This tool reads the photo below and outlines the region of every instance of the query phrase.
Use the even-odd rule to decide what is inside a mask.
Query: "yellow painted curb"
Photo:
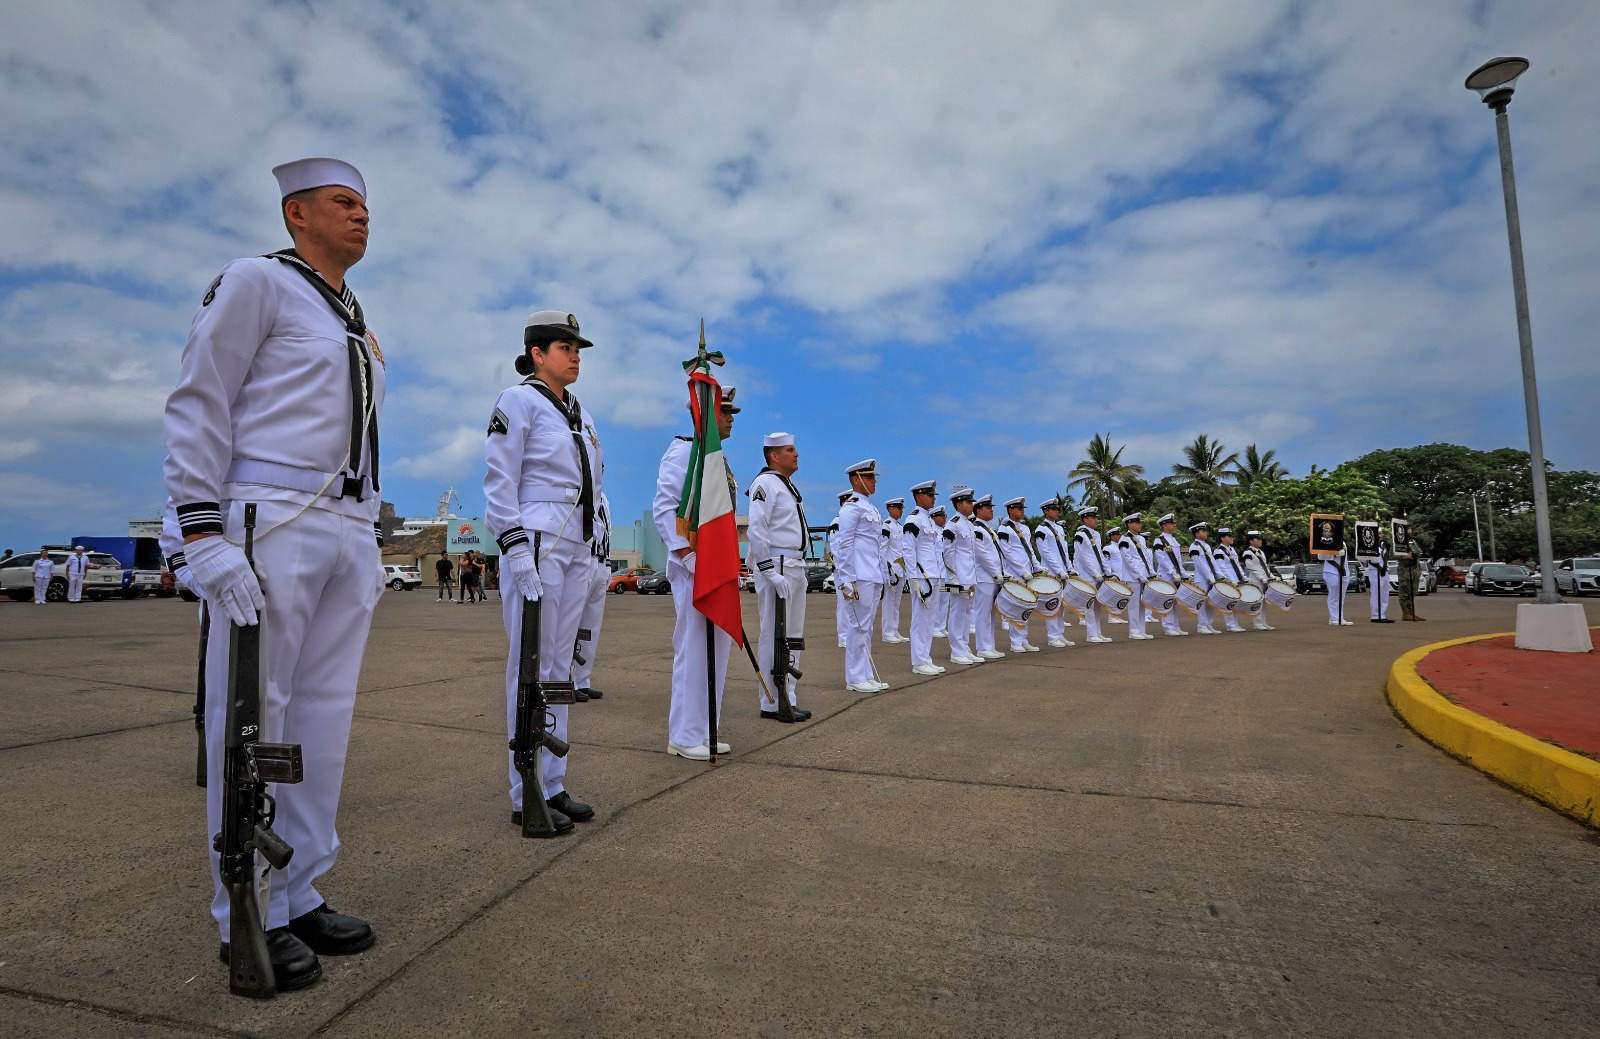
[[[1425,739],[1464,762],[1590,826],[1600,827],[1600,763],[1544,742],[1448,701],[1420,676],[1416,667],[1427,654],[1452,646],[1514,634],[1507,632],[1471,636],[1428,644],[1404,654],[1392,665],[1386,684],[1388,700],[1404,722]]]

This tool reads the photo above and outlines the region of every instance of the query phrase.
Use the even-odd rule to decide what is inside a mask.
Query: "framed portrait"
[[[1355,554],[1357,559],[1363,562],[1376,562],[1378,557],[1379,531],[1379,524],[1375,521],[1358,521],[1355,525]]]
[[[1407,551],[1406,547],[1410,539],[1409,521],[1404,518],[1393,518],[1391,522],[1391,534],[1390,541],[1393,551],[1400,553]]]
[[[1345,546],[1345,518],[1343,514],[1311,514],[1309,518],[1308,551],[1314,555],[1326,556],[1337,555]]]

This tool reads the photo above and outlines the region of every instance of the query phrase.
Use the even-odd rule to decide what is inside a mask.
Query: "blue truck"
[[[158,539],[151,537],[102,537],[80,536],[73,539],[72,545],[82,545],[87,549],[112,555],[123,567],[123,593],[126,598],[135,598],[147,594],[170,596],[175,592],[171,578],[165,575],[165,562],[161,553]]]

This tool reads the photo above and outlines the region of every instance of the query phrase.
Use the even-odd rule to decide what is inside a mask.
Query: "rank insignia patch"
[[[507,417],[501,409],[495,408],[488,426],[487,435],[500,434],[504,435],[508,433],[508,421]]]
[[[766,495],[763,487],[757,487],[752,496],[752,501],[766,501]]]
[[[214,301],[219,286],[223,278],[223,274],[219,274],[217,277],[210,285],[202,300],[202,307],[207,307]]]

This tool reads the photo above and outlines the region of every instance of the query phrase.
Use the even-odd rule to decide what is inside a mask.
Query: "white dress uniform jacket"
[[[1252,547],[1247,547],[1241,555],[1245,578],[1263,589],[1274,578],[1264,550]]]
[[[875,506],[865,495],[855,494],[848,498],[841,509],[834,541],[835,549],[837,605],[845,624],[846,651],[845,660],[845,679],[847,684],[857,685],[875,682],[875,671],[871,662],[872,631],[882,591],[885,571],[883,521]],[[840,585],[852,585],[856,598],[846,598]]]
[[[1040,522],[1033,532],[1033,549],[1040,564],[1047,572],[1063,580],[1069,572],[1070,566],[1065,534],[1057,523],[1045,519]]]
[[[955,510],[950,516],[943,530],[946,547],[946,562],[950,581],[956,588],[951,593],[947,631],[952,660],[972,659],[973,655],[969,641],[969,633],[973,625],[973,612],[979,575],[976,550],[975,525],[969,517]]]
[[[1077,573],[1097,583],[1103,580],[1106,576],[1104,560],[1104,548],[1099,532],[1085,525],[1078,527],[1073,536],[1073,553],[1072,564]]]
[[[1000,521],[996,530],[1004,573],[1008,578],[1025,581],[1040,568],[1030,546],[1031,536],[1026,524],[1007,518]]]
[[[1152,540],[1152,551],[1158,576],[1178,586],[1188,579],[1180,564],[1184,550],[1176,534],[1158,533]],[[1163,632],[1174,635],[1182,633],[1179,617],[1179,608],[1175,606],[1161,618]]]
[[[996,651],[993,624],[994,604],[1002,579],[999,543],[995,530],[981,520],[973,519],[974,543],[978,576],[973,609],[973,618],[976,629],[974,648],[980,656]]]
[[[941,531],[925,509],[917,507],[908,515],[904,525],[904,534],[909,552],[906,559],[912,599],[911,648],[911,662],[913,667],[932,664],[931,645],[936,623],[936,611],[940,603],[938,592],[944,580],[943,540]]]
[[[906,586],[906,569],[904,528],[901,521],[889,517],[884,520],[883,529],[886,584],[881,609],[881,634],[886,641],[900,641],[901,606]]]
[[[759,663],[768,684],[758,683],[761,711],[777,711],[778,703],[769,693],[776,637],[786,638],[792,661],[798,670],[804,645],[807,576],[804,560],[808,536],[801,494],[787,478],[770,469],[762,469],[746,491],[749,498],[748,559],[754,573],[761,638],[757,644]],[[781,592],[784,598],[784,633],[776,633],[776,600]],[[796,703],[796,679],[790,674],[784,682],[791,705]]]

